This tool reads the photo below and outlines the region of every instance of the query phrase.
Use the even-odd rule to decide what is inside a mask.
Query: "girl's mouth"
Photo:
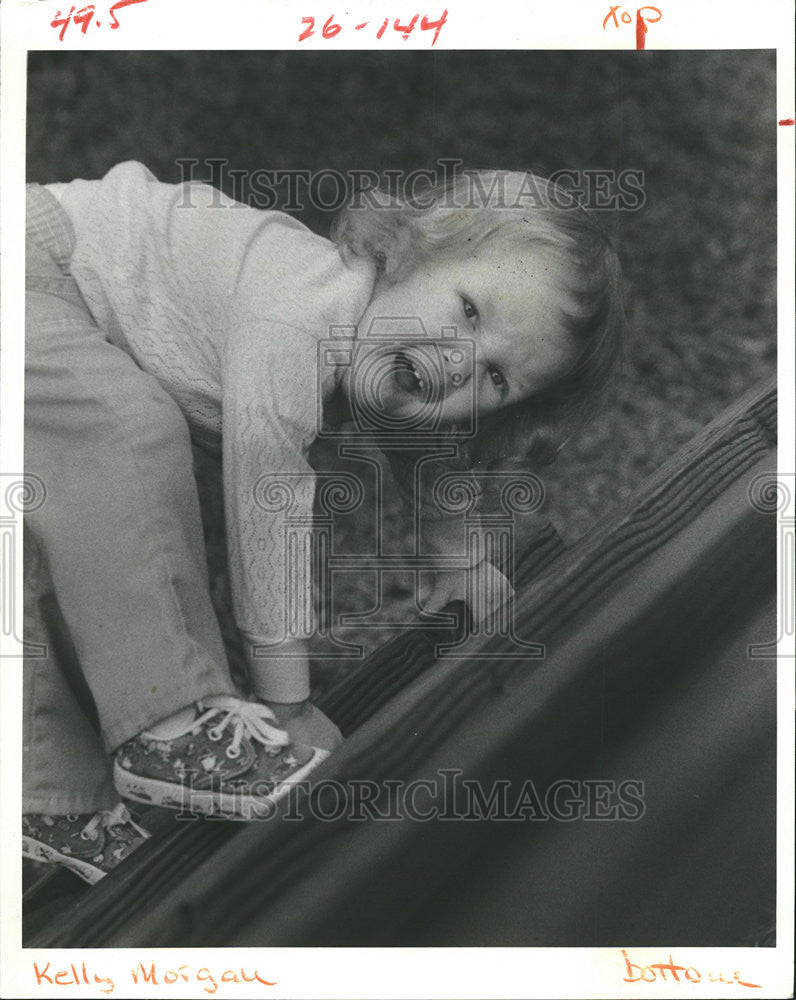
[[[395,381],[402,390],[414,396],[426,396],[427,386],[417,366],[407,354],[399,351],[395,354],[393,366]]]

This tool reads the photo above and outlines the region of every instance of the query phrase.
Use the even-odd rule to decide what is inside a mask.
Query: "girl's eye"
[[[474,319],[478,317],[478,312],[474,305],[470,301],[465,298],[462,298],[463,309],[465,316],[469,319]]]
[[[492,368],[489,372],[490,378],[495,386],[501,389],[505,388],[505,380],[502,372],[498,369]]]

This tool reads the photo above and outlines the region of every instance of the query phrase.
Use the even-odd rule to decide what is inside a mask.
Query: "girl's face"
[[[567,294],[564,268],[548,250],[530,247],[521,251],[488,244],[460,259],[443,258],[420,266],[395,284],[382,276],[358,327],[357,340],[379,343],[379,404],[386,416],[409,417],[427,400],[438,401],[443,425],[471,420],[473,406],[480,417],[534,395],[557,379],[574,362],[575,346],[564,325],[563,308],[575,313],[576,307]],[[439,359],[436,365],[425,364],[416,342],[419,319]],[[457,350],[452,331],[459,340],[470,341],[465,350]],[[355,370],[352,386],[358,385]]]

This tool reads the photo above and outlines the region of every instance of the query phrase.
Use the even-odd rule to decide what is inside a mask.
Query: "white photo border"
[[[21,948],[21,862],[17,816],[21,790],[20,711],[22,685],[19,659],[2,660],[2,915],[2,996],[73,997],[103,996],[98,983],[73,987],[36,985],[32,963],[67,969],[74,963],[115,980],[117,996],[193,997],[205,995],[195,978],[165,986],[130,986],[130,969],[140,961],[155,961],[161,968],[255,969],[279,985],[266,988],[257,983],[218,990],[217,996],[314,998],[505,997],[717,996],[694,984],[624,983],[619,948],[296,949],[120,949],[34,950]],[[222,6],[198,0],[149,0],[120,12],[121,30],[69,33],[61,43],[49,23],[62,6],[53,0],[6,0],[2,5],[0,196],[3,342],[0,356],[3,408],[0,468],[22,470],[22,395],[23,343],[13,332],[23,327],[23,268],[26,60],[28,50],[89,49],[295,49],[302,15],[323,23],[336,5],[312,0],[300,6],[285,0],[227,0]],[[634,33],[606,32],[601,25],[610,5],[585,1],[528,6],[498,0],[487,7],[450,0],[436,0],[423,8],[430,17],[447,7],[450,16],[436,43],[436,49],[633,49]],[[778,857],[777,948],[717,949],[678,947],[677,958],[700,968],[739,970],[760,987],[757,997],[781,997],[791,993],[793,970],[793,772],[794,651],[792,635],[783,637],[778,668]],[[765,0],[754,5],[706,0],[660,0],[663,17],[646,35],[649,49],[775,49],[777,53],[777,122],[794,119],[793,4],[787,0]],[[794,126],[771,124],[778,129],[778,285],[779,471],[794,472]],[[431,40],[416,34],[407,44],[397,34],[375,42],[372,34],[347,32],[325,40],[319,33],[302,46],[316,50],[385,48],[421,51]],[[376,20],[386,8],[372,0],[358,0],[349,10]],[[633,948],[634,962],[662,961],[669,949]],[[417,8],[399,0],[388,5],[391,16],[411,18]],[[21,536],[15,565],[17,588],[21,590]],[[746,992],[736,985],[726,985],[722,997]]]

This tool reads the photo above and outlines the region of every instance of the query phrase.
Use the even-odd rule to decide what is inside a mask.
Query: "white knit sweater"
[[[207,185],[163,185],[141,164],[130,162],[116,166],[101,180],[52,185],[74,227],[77,241],[70,268],[95,319],[111,341],[127,350],[144,370],[154,375],[175,400],[198,435],[219,436],[222,428],[226,518],[234,608],[238,626],[252,642],[274,643],[284,636],[286,588],[283,515],[266,513],[254,500],[254,485],[263,473],[286,473],[297,484],[297,512],[311,518],[315,483],[306,456],[317,429],[318,396],[317,373],[318,341],[329,336],[329,326],[357,324],[371,296],[376,274],[368,261],[345,266],[335,246],[283,213],[257,210],[238,204]],[[297,660],[295,669],[274,677],[267,694],[275,700],[296,701],[308,695],[306,666]]]

